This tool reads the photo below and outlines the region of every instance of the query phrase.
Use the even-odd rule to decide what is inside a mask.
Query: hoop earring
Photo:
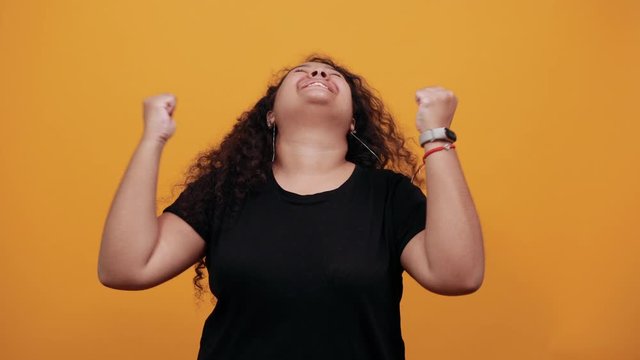
[[[365,144],[362,140],[355,135],[355,130],[351,130],[350,133],[353,137],[357,139],[372,155],[381,163],[381,161],[379,157]]]
[[[272,160],[270,161],[274,162],[275,158],[275,128],[276,126],[274,122],[271,127],[272,129]]]

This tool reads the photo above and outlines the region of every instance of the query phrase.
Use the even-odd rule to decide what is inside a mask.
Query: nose
[[[319,75],[324,78],[326,78],[328,76],[326,72],[323,70],[314,70],[309,74],[313,77],[317,77],[315,76]]]

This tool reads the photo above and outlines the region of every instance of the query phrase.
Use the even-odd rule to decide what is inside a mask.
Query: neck
[[[275,160],[272,167],[279,169],[278,171],[286,174],[305,175],[312,176],[326,174],[344,166],[349,163],[345,158],[348,148],[346,136],[338,135],[335,130],[324,130],[316,128],[311,129],[309,128],[299,127],[295,130],[291,129],[287,131],[278,132],[276,139],[276,147]]]

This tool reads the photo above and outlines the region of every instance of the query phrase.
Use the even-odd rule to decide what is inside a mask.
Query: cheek
[[[277,91],[275,98],[276,102],[287,101],[287,99],[291,97],[296,90],[296,86],[295,82],[291,81],[284,80],[281,84]]]
[[[343,85],[342,84],[340,90],[343,98],[346,103],[351,104],[352,102],[352,93],[350,87],[346,84]]]

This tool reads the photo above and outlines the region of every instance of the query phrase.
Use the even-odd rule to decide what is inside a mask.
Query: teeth
[[[321,83],[317,82],[314,82],[310,84],[305,87],[318,86],[320,86],[325,88],[327,89],[329,88],[325,85]]]

